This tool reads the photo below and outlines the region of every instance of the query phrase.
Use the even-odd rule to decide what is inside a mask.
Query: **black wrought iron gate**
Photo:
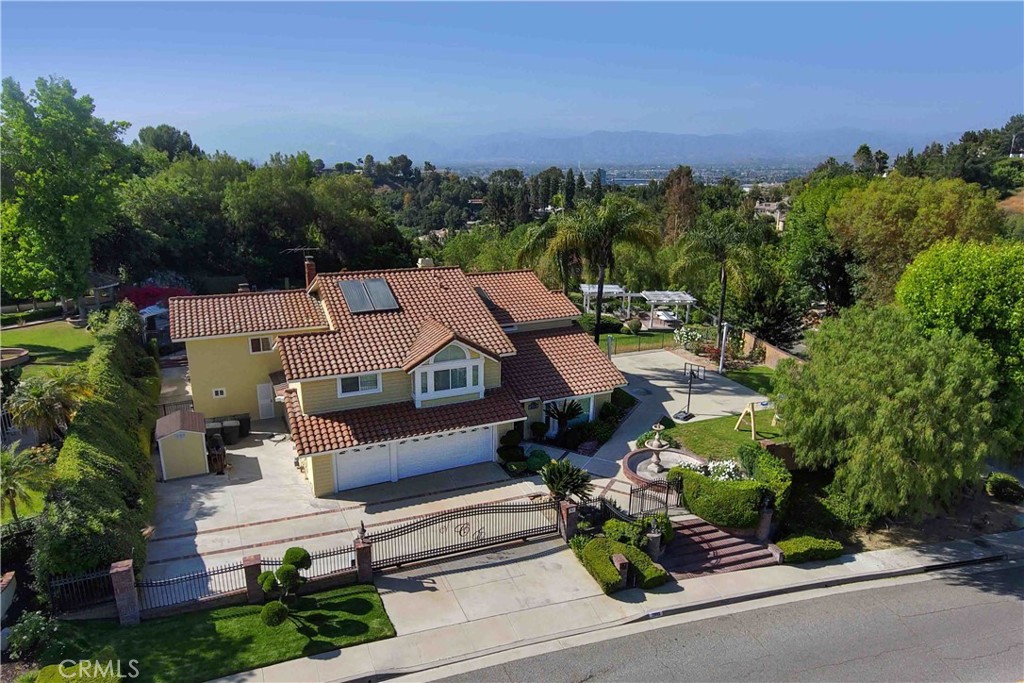
[[[652,481],[630,488],[629,515],[634,518],[660,513],[668,514],[670,491],[670,485],[663,481]]]
[[[554,499],[537,502],[487,504],[442,512],[401,525],[365,535],[372,546],[372,567],[377,569],[430,559],[505,542],[556,534],[558,530],[558,504]]]

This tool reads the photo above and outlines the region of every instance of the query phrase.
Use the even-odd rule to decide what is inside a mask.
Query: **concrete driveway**
[[[315,498],[305,478],[293,465],[295,451],[282,420],[254,422],[252,434],[228,449],[229,472],[225,476],[206,475],[158,483],[154,531],[149,541],[145,578],[160,579],[240,561],[245,555],[281,556],[288,547],[299,545],[312,552],[351,544],[361,521],[369,528],[385,526],[443,510],[470,505],[523,499],[541,491],[534,478],[511,480],[497,464],[485,463],[343,492],[330,498]]]
[[[466,637],[485,638],[498,635],[503,642],[531,639],[541,622],[556,620],[570,625],[574,619],[573,610],[591,607],[578,601],[601,594],[600,589],[561,539],[556,537],[547,540],[501,546],[491,551],[471,554],[448,561],[401,570],[378,577],[375,581],[387,611],[400,636],[445,626],[464,624]]]
[[[573,455],[572,459],[595,475],[601,477],[614,477],[619,474],[619,461],[632,448],[635,437],[649,430],[656,421],[686,408],[687,400],[687,383],[684,371],[686,360],[672,351],[657,351],[615,355],[611,359],[627,378],[627,391],[640,401],[611,439],[602,446],[592,458],[586,459]],[[740,414],[748,403],[766,401],[766,397],[709,369],[705,380],[693,382],[690,410],[695,415],[693,421]]]

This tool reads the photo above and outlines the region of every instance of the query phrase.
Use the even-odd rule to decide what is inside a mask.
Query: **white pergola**
[[[673,305],[678,316],[679,305],[686,305],[685,322],[689,324],[691,307],[696,303],[696,298],[684,291],[644,291],[640,293],[652,306],[661,305]]]
[[[617,298],[622,298],[630,295],[619,285],[606,283],[603,287],[602,295],[604,299]],[[580,289],[584,298],[584,310],[590,312],[590,301],[592,297],[596,297],[598,286],[597,284],[581,284]]]

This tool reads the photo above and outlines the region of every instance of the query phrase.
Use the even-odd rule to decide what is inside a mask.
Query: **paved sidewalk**
[[[400,627],[396,638],[317,655],[219,679],[232,682],[313,681],[351,681],[410,673],[545,641],[650,618],[726,605],[785,593],[922,572],[952,564],[1002,557],[1024,557],[1024,530],[965,540],[908,548],[891,549],[844,556],[831,561],[794,566],[777,566],[685,580],[651,592],[630,589],[611,596],[593,594],[566,602],[514,610],[499,618],[492,616],[451,624],[404,633]],[[488,593],[502,594],[502,581],[488,583]]]

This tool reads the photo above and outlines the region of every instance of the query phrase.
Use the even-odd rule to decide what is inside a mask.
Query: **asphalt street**
[[[1024,567],[994,569],[990,567],[939,574],[931,580],[843,593],[671,626],[519,660],[445,679],[446,683],[535,682],[542,683],[706,681],[1024,681]]]

